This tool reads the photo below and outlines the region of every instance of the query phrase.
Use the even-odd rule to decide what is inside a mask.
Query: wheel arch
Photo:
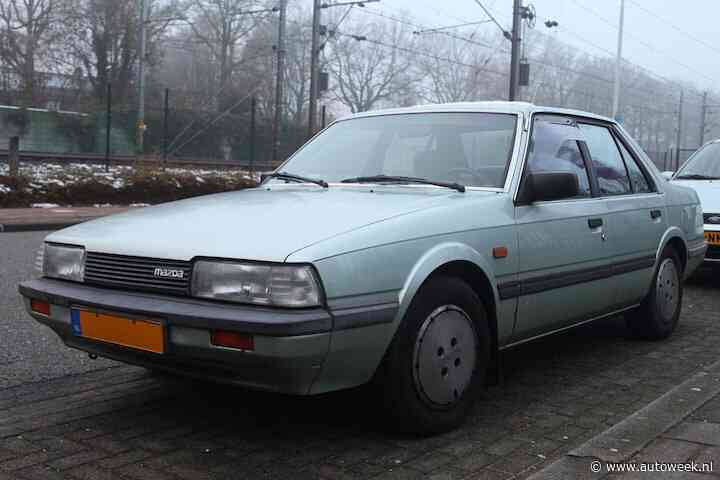
[[[399,307],[396,319],[396,332],[412,301],[426,282],[434,276],[446,274],[453,275],[467,282],[483,302],[488,315],[488,325],[491,335],[491,364],[495,364],[497,359],[498,345],[498,314],[499,296],[494,275],[487,260],[474,249],[465,244],[454,242],[449,242],[436,246],[421,257],[415,265],[408,276],[399,296]]]
[[[686,269],[688,260],[688,252],[687,241],[684,233],[679,227],[672,227],[666,231],[662,238],[658,249],[656,253],[656,265],[663,251],[667,246],[671,246],[677,253],[681,260],[683,273]]]

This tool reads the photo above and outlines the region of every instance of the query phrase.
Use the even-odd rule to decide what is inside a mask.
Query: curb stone
[[[605,463],[619,463],[627,461],[666,431],[679,423],[720,393],[720,361],[703,368],[696,374],[635,413],[571,451],[563,457],[529,477],[528,480],[601,479],[609,474],[603,470],[597,473],[591,472],[590,465],[591,461],[599,461]]]

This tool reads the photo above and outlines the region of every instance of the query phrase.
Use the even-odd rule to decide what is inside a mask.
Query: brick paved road
[[[701,365],[720,360],[720,283],[705,278],[686,289],[685,307],[679,329],[669,341],[653,343],[626,340],[622,322],[615,318],[504,353],[505,384],[489,388],[477,405],[469,422],[460,430],[434,438],[420,439],[394,433],[383,425],[382,418],[360,390],[317,398],[296,398],[256,393],[167,377],[156,377],[134,367],[116,366],[0,390],[0,478],[161,479],[246,478],[472,478],[481,479],[522,478],[650,402],[694,373]]]

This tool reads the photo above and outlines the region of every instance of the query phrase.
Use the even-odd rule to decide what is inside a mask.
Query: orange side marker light
[[[493,248],[492,253],[493,251],[493,257],[497,259],[502,258],[506,258],[508,255],[508,251],[507,247],[501,246]]]

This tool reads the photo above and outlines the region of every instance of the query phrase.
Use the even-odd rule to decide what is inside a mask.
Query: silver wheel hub
[[[679,301],[680,285],[678,272],[673,260],[667,257],[661,264],[658,272],[656,286],[656,299],[658,310],[662,318],[667,322],[671,321],[676,311]]]
[[[459,307],[452,305],[446,305],[435,310],[424,320],[415,343],[413,361],[414,380],[421,393],[432,403],[439,405],[451,405],[459,399],[470,384],[476,364],[477,344],[475,329],[471,318]]]

